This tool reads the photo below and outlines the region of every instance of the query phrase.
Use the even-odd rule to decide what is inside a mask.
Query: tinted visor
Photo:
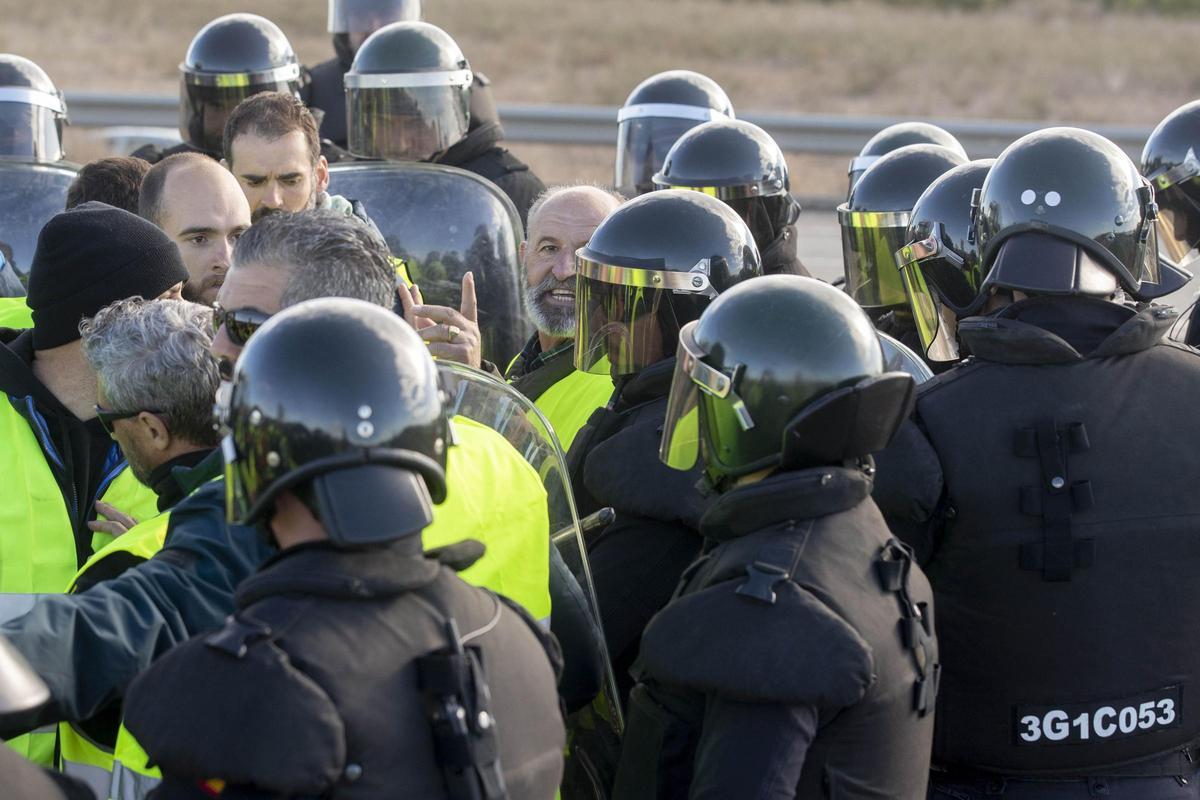
[[[734,378],[704,363],[705,354],[696,343],[694,337],[697,322],[692,321],[680,330],[674,372],[660,445],[660,460],[672,468],[685,471],[691,469],[696,463],[701,453],[700,416],[701,393],[722,400],[731,409],[741,431],[753,429],[753,422],[743,402],[734,390]],[[737,431],[731,431],[729,435],[736,437]]]
[[[577,320],[575,347],[575,364],[577,369],[595,374],[610,374],[614,376],[635,373],[665,357],[665,342],[659,318],[660,308],[663,304],[663,291],[647,287],[616,284],[578,275],[576,292]],[[662,313],[670,314],[669,303]]]
[[[1160,254],[1176,265],[1183,267],[1200,255],[1200,179],[1192,179],[1157,191],[1156,198],[1159,212],[1158,225],[1159,229],[1158,244]]]
[[[298,72],[296,79],[270,82],[250,82],[245,74],[237,74],[205,76],[206,83],[194,83],[188,76],[184,75],[179,127],[180,133],[188,144],[214,155],[221,154],[223,150],[223,135],[226,122],[235,107],[245,99],[255,94],[269,91],[299,94]],[[222,85],[220,78],[228,79]]]
[[[390,160],[428,160],[465,137],[469,124],[469,97],[470,71],[462,70],[463,80],[454,85],[399,86],[385,87],[375,85],[392,76],[360,75],[347,75],[348,147],[357,156]]]
[[[698,118],[660,117],[631,117],[622,120],[619,126],[615,175],[616,185],[620,191],[630,197],[654,191],[653,176],[659,171],[671,146],[686,132],[704,120]],[[724,117],[715,111],[713,119]],[[696,109],[698,113],[707,109]]]
[[[957,361],[959,357],[957,345],[942,319],[940,303],[927,284],[920,265],[915,260],[899,264],[899,270],[912,314],[915,328],[925,354],[928,360],[942,362]],[[908,245],[895,255],[899,263],[903,253],[912,251],[914,245]]]
[[[405,21],[421,21],[421,0],[329,0],[328,32],[336,34],[343,33],[371,33],[391,23]]]
[[[40,162],[52,162],[61,160],[64,156],[61,140],[62,114],[44,106],[18,102],[0,102],[0,158],[12,158]]]
[[[907,243],[908,212],[861,212],[849,211],[844,203],[838,210],[841,229],[846,290],[861,307],[874,308],[906,305],[908,301],[903,282],[894,259],[894,254]]]

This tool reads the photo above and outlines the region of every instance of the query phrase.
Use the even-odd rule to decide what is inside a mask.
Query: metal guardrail
[[[556,144],[613,145],[616,140],[616,108],[600,106],[504,104],[498,107],[509,141]],[[860,117],[829,115],[761,113],[746,112],[741,117],[766,129],[787,152],[851,156],[857,153],[865,141],[878,130],[905,118],[876,116]],[[135,126],[176,127],[178,123],[178,98],[174,95],[140,95],[90,92],[66,92],[72,124],[83,127]],[[930,120],[957,136],[971,157],[995,157],[1010,141],[1051,123],[1030,121],[967,120]],[[1113,140],[1137,160],[1151,127],[1086,123],[1082,125]]]

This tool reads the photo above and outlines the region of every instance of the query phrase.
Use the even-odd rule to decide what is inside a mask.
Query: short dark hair
[[[226,122],[223,137],[223,157],[232,170],[233,164],[232,144],[238,135],[249,133],[270,140],[274,140],[298,130],[303,132],[308,147],[311,163],[315,165],[320,155],[320,142],[317,123],[312,113],[301,100],[290,94],[282,92],[261,92],[245,99],[235,107]]]
[[[283,213],[262,218],[245,232],[235,246],[232,269],[236,270],[262,267],[283,269],[290,273],[279,304],[283,309],[307,300],[328,297],[343,297],[362,300],[388,308],[392,307],[395,294],[395,269],[388,246],[378,233],[357,217],[329,209],[313,209],[291,214]]]
[[[198,166],[210,165],[217,169],[224,169],[209,156],[196,152],[184,152],[167,157],[152,166],[143,178],[140,194],[135,212],[158,227],[162,228],[162,198],[168,175],[177,168],[189,165]]]
[[[82,167],[68,188],[65,209],[69,210],[85,202],[97,201],[138,214],[140,187],[145,176],[150,169],[150,164],[142,159],[130,157],[109,157],[90,162]]]

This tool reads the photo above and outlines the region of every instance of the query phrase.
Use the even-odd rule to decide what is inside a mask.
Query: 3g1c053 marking
[[[1014,708],[1014,744],[1021,745],[1086,744],[1125,738],[1178,727],[1182,722],[1181,687],[1176,685],[1117,700],[1044,706],[1018,706]]]

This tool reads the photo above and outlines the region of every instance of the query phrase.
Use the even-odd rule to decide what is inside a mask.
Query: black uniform
[[[957,330],[974,357],[922,386],[913,423],[879,459],[880,507],[928,558],[926,570],[935,591],[945,674],[938,700],[938,726],[934,749],[935,783],[945,785],[939,797],[1027,796],[1048,797],[1197,797],[1200,791],[1192,780],[1200,731],[1200,643],[1186,632],[1200,595],[1194,576],[1199,565],[1200,465],[1188,439],[1200,378],[1197,351],[1162,341],[1176,314],[1159,306],[1137,310],[1097,299],[1050,297],[1024,300],[991,317],[963,320]],[[885,485],[919,471],[928,477],[922,494],[913,497]],[[1057,782],[1031,785],[1036,777]]]
[[[589,556],[609,652],[623,697],[633,685],[629,670],[636,656],[641,634],[651,617],[668,602],[684,569],[700,553],[701,539],[696,530],[708,501],[698,490],[699,469],[687,473],[670,469],[657,458],[657,442],[661,433],[675,359],[669,358],[642,370],[619,386],[610,407],[597,410],[576,437],[568,457],[579,512],[582,517],[608,505],[616,511],[616,519],[590,546]]]
[[[811,277],[811,274],[803,264],[798,253],[798,233],[795,224],[788,224],[773,242],[762,251],[763,274],[787,274]]]
[[[639,669],[641,681],[631,695],[629,727],[614,795],[618,798],[924,798],[926,787],[937,673],[930,589],[909,551],[890,535],[870,496],[871,480],[862,470],[825,467],[784,473],[722,495],[704,515],[700,530],[712,548],[690,568],[673,602],[655,617],[644,634]]]
[[[333,798],[448,797],[443,776],[438,768],[426,694],[430,679],[424,656],[448,649],[447,621],[453,619],[464,642],[486,668],[487,689],[477,698],[495,721],[496,743],[509,798],[553,798],[561,775],[564,737],[550,660],[557,648],[520,608],[488,592],[468,586],[437,560],[423,556],[418,536],[379,546],[344,551],[326,542],[284,550],[238,588],[236,613],[222,630],[186,642],[161,659],[132,686],[126,708],[126,724],[167,777],[156,797],[200,797],[195,782],[218,776],[235,786],[247,783],[273,797],[320,796]],[[470,712],[470,728],[478,727],[475,710]]]
[[[210,156],[216,160],[220,160],[220,155],[214,155],[184,142],[167,148],[166,149],[154,144],[146,144],[132,152],[129,156],[144,160],[151,164],[156,164],[166,158],[174,155],[186,153],[197,153]]]

